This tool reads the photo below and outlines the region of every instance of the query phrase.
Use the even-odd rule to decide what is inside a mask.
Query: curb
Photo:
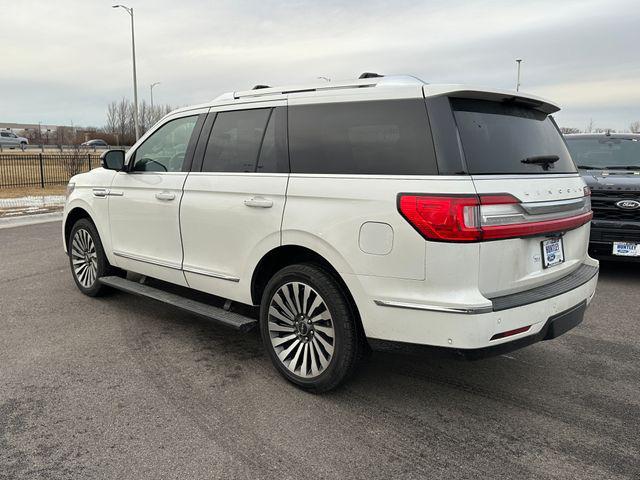
[[[62,220],[62,212],[54,212],[50,213],[29,215],[9,218],[0,218],[0,229],[10,228],[31,225],[51,222],[60,221]]]

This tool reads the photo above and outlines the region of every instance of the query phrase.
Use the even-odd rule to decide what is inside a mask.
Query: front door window
[[[197,121],[198,116],[190,116],[173,120],[167,123],[154,132],[136,151],[134,157],[133,171],[172,172],[178,172],[182,170],[186,152],[192,132]]]

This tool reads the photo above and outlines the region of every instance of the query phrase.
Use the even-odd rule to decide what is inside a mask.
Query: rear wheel
[[[348,302],[336,281],[327,272],[314,265],[300,264],[286,267],[275,274],[267,285],[262,300],[260,316],[260,326],[263,343],[274,365],[284,377],[293,383],[308,390],[318,392],[327,391],[336,387],[352,373],[357,365],[359,346],[356,322]]]
[[[82,293],[89,296],[99,296],[109,289],[99,282],[100,277],[113,274],[114,270],[108,262],[106,257],[96,228],[90,220],[84,218],[77,221],[72,228],[68,241],[68,250],[71,269],[75,283]]]

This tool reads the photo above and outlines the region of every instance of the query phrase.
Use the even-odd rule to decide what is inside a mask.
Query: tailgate
[[[586,258],[591,214],[590,199],[585,193],[585,184],[579,175],[553,118],[537,104],[507,98],[499,101],[474,98],[449,98],[464,155],[466,170],[471,176],[480,201],[479,215],[477,221],[481,229],[479,287],[484,296],[494,296],[522,291],[552,282],[574,271]]]
[[[589,236],[589,223],[569,230],[540,235],[480,242],[480,261],[479,284],[480,291],[486,296],[493,296],[517,292],[552,282],[574,271],[586,259]],[[578,175],[568,176],[541,175],[537,177],[498,176],[492,177],[474,176],[473,180],[478,194],[508,193],[521,201],[520,207],[526,211],[529,220],[556,218],[570,216],[584,210],[584,182]],[[560,264],[544,267],[543,242],[552,238],[560,238],[563,260]]]

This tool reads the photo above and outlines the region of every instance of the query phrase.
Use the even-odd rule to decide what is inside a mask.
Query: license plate
[[[546,268],[558,265],[564,262],[564,256],[562,238],[552,238],[541,242],[542,251],[543,263],[544,268]]]
[[[640,256],[640,243],[626,242],[613,242],[613,255],[624,256]]]

